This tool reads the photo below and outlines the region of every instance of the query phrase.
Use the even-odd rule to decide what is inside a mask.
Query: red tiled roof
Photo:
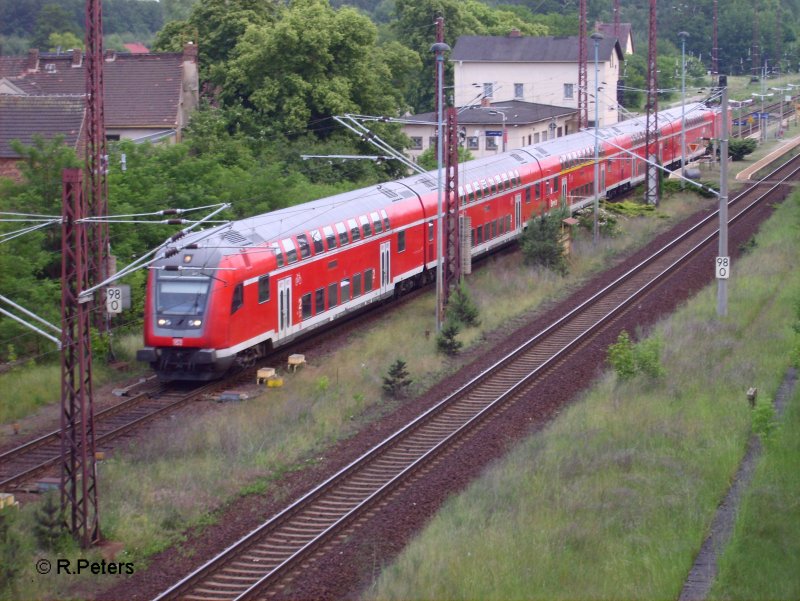
[[[123,45],[130,53],[139,54],[146,53],[150,53],[150,50],[142,44],[138,42],[128,43]]]
[[[118,53],[113,61],[106,60],[103,65],[104,89],[104,114],[106,127],[135,127],[171,128],[176,126],[182,82],[183,55],[179,53],[147,54]],[[38,71],[34,73],[17,72],[13,83],[29,94],[85,94],[85,58],[79,67],[72,67],[72,55],[41,54]]]
[[[27,61],[27,56],[0,56],[0,78],[5,77],[15,77],[24,72]]]
[[[50,139],[58,135],[63,135],[65,144],[71,148],[76,148],[84,126],[85,102],[84,97],[0,95],[0,158],[17,158],[17,153],[10,147],[10,142],[16,139],[26,145],[30,145],[34,135],[39,135],[46,139]]]

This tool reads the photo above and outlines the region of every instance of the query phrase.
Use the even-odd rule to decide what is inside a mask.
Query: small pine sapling
[[[409,373],[403,360],[398,358],[390,367],[388,373],[383,379],[383,389],[386,394],[393,398],[398,398],[403,397],[407,394],[409,386],[414,382],[409,376]]]
[[[455,321],[447,321],[440,332],[437,337],[437,350],[442,353],[451,356],[458,354],[464,344],[456,338],[461,330]]]
[[[466,327],[476,327],[480,325],[479,310],[472,298],[469,290],[463,281],[461,281],[450,298],[447,309],[450,317],[454,320]]]

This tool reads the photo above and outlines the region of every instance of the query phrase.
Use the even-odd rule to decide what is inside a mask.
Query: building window
[[[562,127],[558,127],[557,130],[557,137],[562,137],[563,133],[563,129]]]
[[[493,83],[484,83],[483,85],[484,97],[487,98],[493,98]]]
[[[489,150],[495,150],[498,148],[497,139],[496,137],[492,136],[487,136],[486,139],[486,149]]]
[[[471,136],[467,137],[467,148],[471,150],[478,150],[479,148],[479,137],[477,136]]]
[[[520,83],[515,83],[514,86],[514,95],[515,99],[523,100],[524,96],[524,84]]]
[[[571,84],[564,84],[564,98],[567,99],[572,99],[574,96],[574,84],[569,83]]]
[[[541,140],[542,142],[546,142],[548,139],[548,135],[547,131],[543,131],[541,135]]]
[[[415,150],[421,150],[423,146],[423,138],[420,136],[411,136],[410,139],[411,142],[410,149]]]
[[[533,143],[537,145],[540,141],[540,134],[538,133],[534,133]]]

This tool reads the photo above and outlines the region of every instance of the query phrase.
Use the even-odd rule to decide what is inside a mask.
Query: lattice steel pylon
[[[100,537],[98,512],[95,449],[90,321],[91,302],[79,303],[79,295],[89,284],[88,264],[89,242],[87,234],[88,226],[80,220],[86,216],[87,205],[84,193],[82,171],[78,168],[64,169],[62,199],[62,307],[61,390],[61,504],[66,526],[85,548],[97,542]]]
[[[752,73],[751,78],[755,80],[760,78],[761,68],[760,41],[759,12],[759,7],[757,2],[754,2],[753,7],[753,37],[751,53],[752,57]]]
[[[579,7],[579,31],[578,54],[578,130],[588,127],[588,74],[587,70],[588,52],[587,23],[587,9],[586,0],[580,0]]]
[[[443,303],[446,308],[450,293],[459,283],[461,272],[461,259],[459,233],[459,223],[460,213],[458,187],[458,151],[459,137],[457,115],[457,109],[451,106],[446,108],[446,118],[444,138],[446,144],[444,148],[445,166],[445,191],[444,210],[446,210],[444,232],[444,246],[445,250]]]
[[[713,0],[712,29],[711,69],[712,81],[712,86],[718,87],[719,65],[718,29],[718,0]]]
[[[107,175],[108,161],[104,118],[103,49],[101,0],[86,0],[86,68],[85,87],[87,102],[87,128],[85,162],[87,175],[87,197],[89,216],[104,217],[108,214],[107,193]],[[92,285],[105,281],[109,274],[108,226],[104,223],[98,223],[89,232],[89,280]],[[94,325],[102,332],[108,328],[104,312],[97,311]]]
[[[659,162],[659,148],[657,114],[658,110],[657,30],[656,19],[656,0],[650,0],[647,75],[646,133],[645,144],[645,156],[649,161],[646,166],[646,188],[645,199],[648,204],[659,205],[659,173],[655,163]]]

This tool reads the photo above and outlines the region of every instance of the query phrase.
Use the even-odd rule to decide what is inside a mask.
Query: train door
[[[515,202],[515,219],[514,226],[517,231],[521,231],[522,225],[522,193],[517,193],[514,198]]]
[[[292,285],[292,278],[290,277],[278,281],[278,331],[279,337],[283,337],[290,332],[292,317],[291,291]]]
[[[390,265],[390,242],[382,242],[380,248],[380,292],[383,293],[390,289],[391,282]]]
[[[561,197],[561,204],[562,208],[566,208],[568,205],[568,185],[567,176],[562,176]]]

